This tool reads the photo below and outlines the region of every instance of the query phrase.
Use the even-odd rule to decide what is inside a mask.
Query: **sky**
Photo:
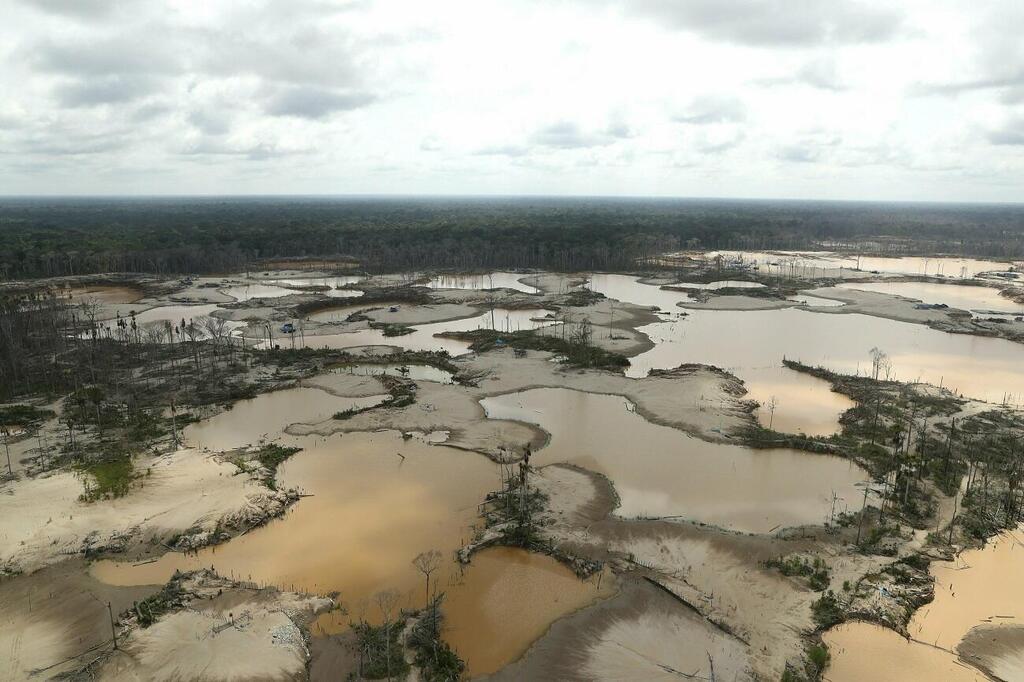
[[[0,194],[448,194],[608,195],[1002,202],[1024,202],[1024,3],[1020,0],[517,0],[253,0],[248,2],[109,0],[0,0]]]

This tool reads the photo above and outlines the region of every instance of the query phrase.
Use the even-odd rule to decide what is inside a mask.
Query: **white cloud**
[[[1019,0],[903,0],[824,0],[798,3],[787,0],[561,0],[455,0],[436,3],[406,3],[393,0],[261,0],[242,4],[221,0],[116,3],[93,0],[0,0],[0,82],[10,84],[0,105],[0,192],[210,192],[583,193],[985,200],[1015,200],[1024,178],[1024,48],[1018,34],[1024,15]]]

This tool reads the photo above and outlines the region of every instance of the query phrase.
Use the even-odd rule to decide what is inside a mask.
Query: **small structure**
[[[296,330],[294,324],[289,322],[282,325],[280,329],[282,333],[293,334]]]

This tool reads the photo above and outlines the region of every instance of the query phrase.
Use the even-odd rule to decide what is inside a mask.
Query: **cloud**
[[[24,4],[49,13],[66,16],[78,19],[95,20],[102,19],[110,15],[118,3],[107,0],[22,0]]]
[[[368,92],[354,91],[339,91],[312,86],[295,86],[281,88],[267,99],[264,109],[268,114],[275,116],[289,116],[314,120],[321,119],[340,111],[346,111],[364,107],[376,101],[376,96]]]
[[[526,156],[529,152],[529,148],[525,146],[515,145],[499,145],[484,147],[476,150],[472,153],[479,156],[500,156],[519,157]]]
[[[732,123],[744,121],[747,114],[745,105],[737,98],[729,96],[705,95],[692,100],[683,110],[672,117],[674,121],[684,123],[700,125],[718,123]]]
[[[784,161],[794,163],[814,163],[819,161],[822,157],[821,150],[815,146],[812,146],[806,143],[800,144],[792,144],[783,146],[776,149],[774,153],[775,158]]]
[[[531,137],[531,141],[535,144],[540,146],[558,149],[580,149],[608,145],[614,139],[605,133],[589,133],[582,130],[577,124],[566,121],[554,123],[539,129]]]
[[[117,104],[129,102],[145,97],[159,89],[155,79],[147,77],[117,76],[105,76],[96,78],[76,80],[57,85],[52,92],[62,105],[69,108],[95,106],[105,104]]]
[[[49,40],[39,41],[21,53],[36,70],[51,73],[82,77],[118,76],[148,74],[167,74],[179,72],[183,69],[182,61],[175,53],[172,40],[147,41],[135,35],[110,38],[72,41],[56,43]]]
[[[988,141],[994,145],[1007,146],[1020,146],[1024,145],[1024,117],[1018,117],[1007,122],[1002,126],[988,132],[987,137]]]
[[[625,11],[645,16],[671,28],[691,31],[710,39],[753,46],[807,46],[825,44],[849,44],[882,42],[891,38],[902,29],[902,14],[892,9],[878,9],[850,0],[813,0],[809,2],[796,2],[790,0],[629,0],[622,5]]]

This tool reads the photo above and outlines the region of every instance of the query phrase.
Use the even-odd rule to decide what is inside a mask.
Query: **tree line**
[[[419,268],[535,268],[566,271],[634,269],[664,252],[684,248],[729,249],[797,249],[851,246],[894,254],[938,252],[1001,258],[1024,257],[1024,208],[1008,205],[927,205],[824,202],[576,198],[222,198],[116,199],[0,199],[0,231],[5,247],[0,254],[0,280],[110,272],[203,273],[238,271],[263,259],[316,256],[356,258],[371,272]]]

